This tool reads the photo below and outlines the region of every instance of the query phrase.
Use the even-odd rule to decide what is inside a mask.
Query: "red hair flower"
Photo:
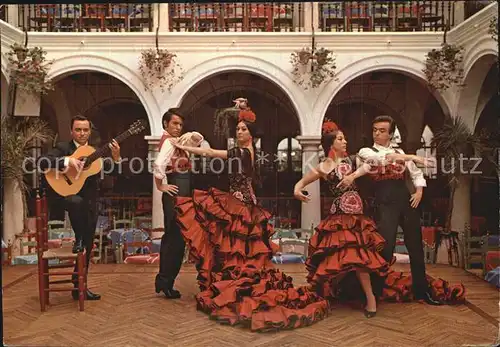
[[[322,126],[322,133],[325,134],[330,133],[339,129],[335,122],[331,121],[325,121]]]
[[[244,121],[248,122],[253,123],[256,121],[256,116],[254,112],[248,109],[246,110],[242,110],[239,112],[238,121]]]

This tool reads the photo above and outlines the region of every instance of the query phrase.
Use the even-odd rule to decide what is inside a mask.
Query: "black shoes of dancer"
[[[375,317],[377,312],[375,311],[368,311],[365,307],[364,312],[364,314],[366,318],[371,318]]]
[[[162,291],[167,299],[177,299],[181,298],[181,293],[177,290],[173,288],[173,281],[164,279],[159,274],[156,276],[155,283],[155,289],[156,293],[160,293]]]
[[[436,306],[443,305],[443,303],[439,301],[433,299],[429,292],[426,292],[423,296],[415,298],[418,300],[424,301],[426,303],[430,305]]]

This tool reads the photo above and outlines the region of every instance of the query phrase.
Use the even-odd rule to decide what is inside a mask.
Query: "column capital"
[[[304,136],[300,135],[295,138],[298,140],[304,151],[316,151],[318,150],[321,143],[321,136]]]
[[[151,153],[152,150],[153,152],[158,151],[158,147],[161,137],[161,136],[148,135],[143,138],[148,142],[148,149]]]

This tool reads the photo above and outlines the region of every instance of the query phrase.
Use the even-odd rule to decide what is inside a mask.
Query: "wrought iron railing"
[[[114,3],[102,3],[98,4],[68,4],[18,5],[18,26],[28,31],[73,32],[80,32],[84,31],[88,32],[127,31],[152,31],[153,27],[152,4]]]
[[[446,25],[454,26],[454,1],[334,1],[332,2],[323,2],[319,4],[319,26],[321,30],[329,32],[362,31],[443,31]]]
[[[487,6],[493,0],[469,1],[463,2],[463,7],[454,8],[457,1],[415,0],[405,0],[380,1],[323,1],[315,3],[305,2],[200,3],[189,2],[169,4],[165,7],[154,4],[119,3],[11,5],[17,7],[17,25],[21,28],[30,31],[104,32],[111,31],[154,31],[156,24],[154,18],[166,24],[168,19],[168,28],[159,29],[177,32],[183,31],[198,32],[286,32],[311,31],[313,25],[323,31],[329,32],[362,31],[443,31],[446,26],[452,27],[464,18],[466,19]],[[13,22],[16,18],[8,18],[8,5],[0,5],[0,19]],[[455,8],[462,13],[455,19]]]
[[[6,22],[8,22],[8,17],[7,5],[0,5],[0,20],[2,20]]]
[[[219,32],[279,32],[304,31],[304,26],[303,3],[276,2],[278,3],[178,3],[169,5],[169,31]]]

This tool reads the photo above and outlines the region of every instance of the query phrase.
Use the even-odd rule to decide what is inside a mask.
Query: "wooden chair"
[[[116,219],[113,215],[113,228],[116,229],[122,228],[126,229],[130,229],[132,228],[134,224],[132,220],[130,219]]]
[[[46,196],[40,197],[40,193],[37,193],[36,202],[37,234],[38,271],[39,285],[39,295],[41,311],[44,312],[49,304],[49,293],[59,291],[70,291],[68,292],[78,291],[80,312],[84,310],[84,296],[86,291],[85,274],[85,251],[77,254],[72,254],[72,243],[61,244],[63,247],[48,249],[48,213]],[[72,283],[71,277],[74,275],[78,277],[78,288],[70,287],[51,287],[52,284]],[[70,279],[50,281],[50,278],[57,276],[70,276]],[[49,270],[71,267],[72,271],[58,271],[54,272]],[[58,264],[49,265],[49,260],[59,260]],[[77,273],[72,269],[75,264],[77,260],[78,268]]]

